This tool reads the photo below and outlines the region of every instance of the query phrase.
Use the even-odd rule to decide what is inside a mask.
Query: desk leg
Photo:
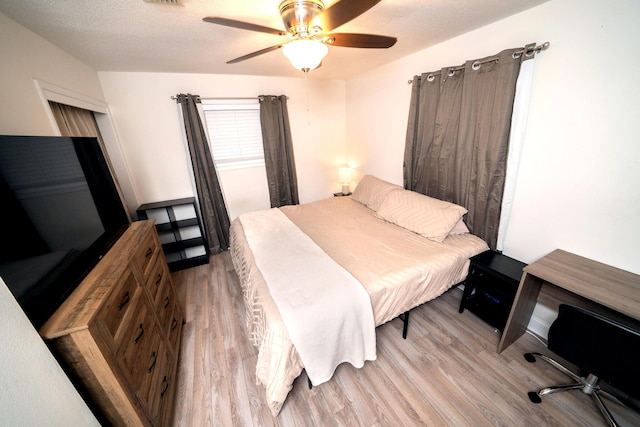
[[[543,280],[527,273],[524,273],[519,285],[514,301],[497,350],[500,353],[525,333],[533,311],[535,307],[538,295],[543,284]]]

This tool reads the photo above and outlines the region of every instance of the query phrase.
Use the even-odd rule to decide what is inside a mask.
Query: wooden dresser
[[[171,424],[183,315],[154,225],[153,221],[134,222],[72,294],[39,331],[47,339],[69,374],[86,392],[87,397],[108,423],[115,425],[140,426],[158,426]]]

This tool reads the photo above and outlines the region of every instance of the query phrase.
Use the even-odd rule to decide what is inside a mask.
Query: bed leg
[[[406,311],[406,312],[399,316],[399,317],[403,322],[403,339],[406,339],[408,330],[409,319],[409,315],[410,311]]]

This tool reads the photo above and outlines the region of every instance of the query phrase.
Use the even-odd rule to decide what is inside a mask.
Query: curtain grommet
[[[427,77],[427,81],[431,82],[435,80],[435,76],[433,74],[429,74]]]
[[[471,66],[472,70],[476,71],[477,70],[481,68],[481,63],[479,61],[475,61]]]
[[[519,59],[521,57],[521,53],[520,53],[516,51],[512,53],[512,58],[515,59]]]

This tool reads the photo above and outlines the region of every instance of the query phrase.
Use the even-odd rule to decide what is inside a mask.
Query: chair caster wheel
[[[531,363],[535,363],[536,361],[535,356],[531,353],[525,353],[524,356],[527,362]]]
[[[528,396],[531,402],[535,403],[537,404],[542,402],[542,400],[538,394],[536,393],[538,392],[528,392]]]

